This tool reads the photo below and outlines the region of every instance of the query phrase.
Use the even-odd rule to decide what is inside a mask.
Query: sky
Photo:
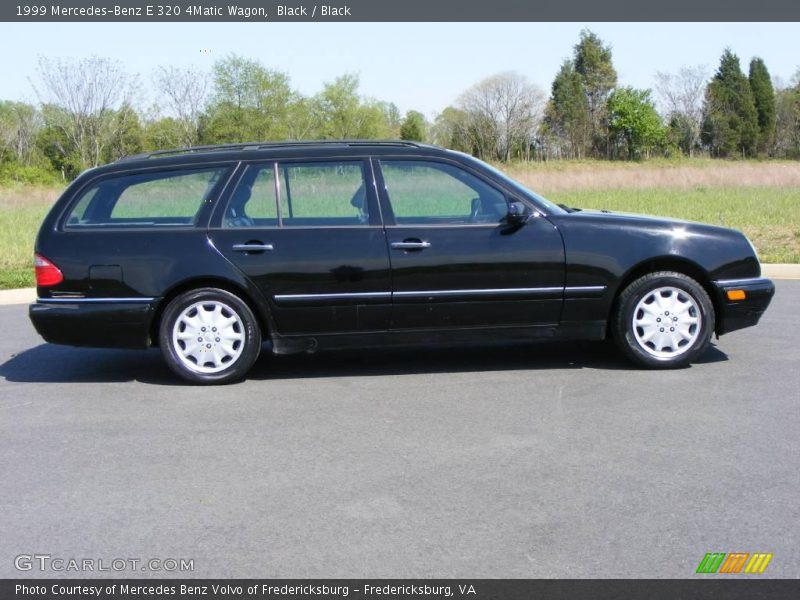
[[[550,84],[562,61],[570,56],[582,28],[590,28],[611,46],[620,84],[652,89],[656,71],[676,72],[682,65],[706,65],[712,75],[723,49],[729,46],[740,57],[745,72],[752,56],[763,57],[772,75],[788,82],[800,67],[800,23],[334,23],[1,23],[0,28],[0,99],[37,101],[31,81],[35,81],[38,57],[85,57],[93,54],[119,60],[129,72],[139,74],[145,93],[153,103],[152,74],[157,65],[195,66],[209,71],[214,61],[232,53],[261,61],[265,66],[288,73],[295,88],[307,95],[315,94],[327,82],[346,72],[360,75],[362,95],[395,103],[404,112],[413,108],[431,117],[455,101],[462,92],[485,77],[504,71],[518,71],[549,95]]]

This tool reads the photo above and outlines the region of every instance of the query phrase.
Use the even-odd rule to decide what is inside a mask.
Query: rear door
[[[380,331],[388,328],[391,311],[391,286],[389,261],[370,162],[362,158],[277,161],[246,164],[229,198],[217,208],[209,234],[214,245],[256,284],[270,304],[279,335],[296,335]]]
[[[511,196],[479,173],[455,162],[442,159],[381,158],[378,180],[393,276],[392,329],[490,327],[524,325],[554,325],[558,323],[562,305],[564,277],[564,251],[561,236],[552,224],[537,213],[523,226],[511,226],[505,221]]]

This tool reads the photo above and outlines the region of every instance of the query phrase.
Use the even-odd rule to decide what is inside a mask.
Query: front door
[[[224,207],[219,208],[210,232],[211,240],[219,250],[257,285],[269,303],[279,334],[286,336],[387,330],[391,311],[391,285],[389,260],[369,160],[357,159],[255,163],[246,166]]]
[[[551,326],[558,323],[562,306],[564,277],[564,250],[560,234],[547,219],[536,214],[524,225],[510,226],[506,220],[509,196],[479,174],[450,161],[434,159],[383,159],[378,162],[380,169],[379,185],[386,228],[393,283],[392,329],[504,327],[509,326]]]

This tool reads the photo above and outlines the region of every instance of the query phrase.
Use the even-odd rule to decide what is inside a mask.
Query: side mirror
[[[528,219],[530,215],[524,203],[515,201],[508,202],[508,211],[506,216],[506,220],[509,224],[516,225],[524,224]]]

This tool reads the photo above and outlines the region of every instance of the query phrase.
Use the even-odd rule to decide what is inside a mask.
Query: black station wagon
[[[572,209],[553,204],[488,165],[465,154],[413,142],[334,142],[261,143],[191,148],[135,156],[83,173],[68,187],[44,221],[34,249],[38,296],[29,313],[37,330],[49,342],[74,345],[135,348],[159,346],[169,366],[181,377],[196,383],[225,383],[245,376],[266,342],[274,353],[310,352],[318,349],[568,339],[601,340],[613,335],[625,356],[646,367],[676,367],[688,364],[706,349],[713,333],[719,335],[756,324],[774,295],[773,282],[762,278],[755,249],[741,232],[697,223]]]

